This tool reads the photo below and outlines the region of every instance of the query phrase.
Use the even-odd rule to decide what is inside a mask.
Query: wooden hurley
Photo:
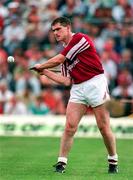
[[[50,68],[48,70],[52,71],[53,72],[62,72],[58,69]],[[41,70],[37,70],[36,67],[32,67],[28,69],[30,70],[37,71],[37,72],[41,72]]]
[[[61,70],[57,69],[49,68],[48,70],[52,71],[53,72],[61,72]]]

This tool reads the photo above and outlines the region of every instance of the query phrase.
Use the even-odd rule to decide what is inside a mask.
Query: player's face
[[[60,25],[62,24],[59,23],[55,24],[53,27],[52,25],[52,30],[57,41],[60,41],[65,42],[68,36],[68,35],[70,28],[69,26],[65,26],[67,27]]]

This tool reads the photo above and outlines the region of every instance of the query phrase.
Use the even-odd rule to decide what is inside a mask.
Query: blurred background
[[[102,62],[108,81],[110,93],[114,99],[108,104],[110,115],[114,117],[126,116],[133,113],[133,0],[49,0],[41,0],[37,1],[33,0],[0,0],[0,114],[21,114],[26,115],[30,114],[35,115],[46,115],[50,114],[55,115],[65,115],[66,107],[68,100],[70,87],[64,87],[53,82],[44,76],[42,77],[37,76],[34,72],[29,72],[28,68],[37,63],[42,63],[60,52],[62,45],[56,42],[50,28],[51,23],[57,16],[65,16],[71,19],[74,32],[82,32],[88,34],[95,44],[95,46]],[[10,55],[15,57],[15,63],[8,63],[6,58]],[[91,108],[87,113],[92,114]],[[128,101],[120,101],[124,99]]]

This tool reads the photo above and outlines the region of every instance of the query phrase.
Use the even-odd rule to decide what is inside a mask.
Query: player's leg
[[[68,154],[71,147],[73,141],[73,137],[76,131],[77,131],[78,125],[83,115],[85,114],[86,110],[86,106],[82,104],[77,103],[69,102],[67,107],[66,116],[66,123],[63,135],[61,140],[61,144],[59,156],[67,157]]]
[[[93,108],[97,123],[99,129],[103,137],[104,142],[108,152],[109,171],[110,172],[114,173],[117,172],[117,163],[118,159],[116,149],[116,143],[115,138],[111,129],[110,124],[109,115],[106,109],[104,104],[98,106],[94,108]]]
[[[61,137],[60,150],[59,154],[58,163],[56,165],[56,171],[59,172],[64,172],[65,168],[65,166],[67,163],[67,158],[70,150],[73,143],[73,137],[76,131],[77,131],[78,125],[82,117],[86,111],[86,106],[82,104],[77,103],[69,102],[67,107],[66,116],[66,122],[64,132],[62,138]]]

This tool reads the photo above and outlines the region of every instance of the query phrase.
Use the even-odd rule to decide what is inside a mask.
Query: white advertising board
[[[64,128],[65,122],[65,116],[57,116],[52,115],[44,116],[30,116],[32,115],[26,116],[17,116],[19,115],[14,116],[10,116],[4,115],[5,116],[0,116],[0,136],[61,136],[62,133]],[[116,138],[133,138],[133,117],[125,117],[121,118],[111,118],[110,121],[112,129],[115,134]],[[84,116],[81,121],[77,132],[75,136],[78,137],[101,137],[101,136],[97,127],[96,122],[94,116]]]

